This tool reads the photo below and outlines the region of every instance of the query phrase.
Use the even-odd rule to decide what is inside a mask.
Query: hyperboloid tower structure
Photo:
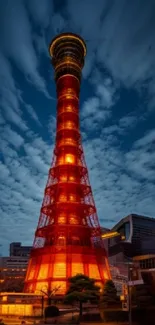
[[[37,292],[48,287],[50,289],[59,288],[56,294],[64,294],[67,288],[68,278],[78,273],[82,273],[96,279],[96,283],[102,286],[106,280],[110,277],[109,269],[106,255],[101,237],[101,232],[89,179],[82,146],[79,125],[79,98],[81,75],[81,71],[84,64],[84,58],[86,54],[86,46],[83,40],[79,36],[69,33],[58,35],[52,42],[49,49],[55,71],[55,77],[57,92],[57,118],[56,141],[53,160],[49,173],[47,184],[45,190],[38,226],[36,231],[25,282],[25,292]]]

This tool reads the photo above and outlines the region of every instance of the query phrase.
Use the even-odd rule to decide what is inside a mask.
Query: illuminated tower
[[[36,292],[48,286],[49,289],[59,287],[58,294],[64,294],[67,287],[67,279],[72,276],[78,273],[82,273],[96,279],[96,283],[103,285],[106,279],[110,277],[109,269],[105,251],[103,245],[100,228],[95,205],[90,184],[82,146],[79,125],[79,95],[80,89],[81,71],[84,64],[84,58],[86,54],[86,46],[83,40],[79,36],[69,33],[58,35],[53,41],[50,46],[50,53],[55,71],[55,77],[57,92],[57,118],[56,141],[53,160],[49,173],[47,184],[45,190],[38,226],[36,231],[25,282],[25,292]]]

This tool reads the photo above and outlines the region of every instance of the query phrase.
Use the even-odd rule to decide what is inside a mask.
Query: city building
[[[110,230],[109,228],[101,227],[101,231],[102,235],[107,234],[111,231]],[[108,237],[106,240],[105,238],[103,242],[104,246],[104,247],[106,251],[106,252],[108,256]]]
[[[154,265],[155,247],[155,219],[149,217],[132,214],[124,218],[119,221],[111,230],[111,232],[115,236],[109,236],[108,243],[108,248],[109,262],[111,269],[114,268],[118,269],[119,276],[124,282],[123,278],[128,278],[128,271],[129,265],[133,263],[133,265],[137,264],[139,267],[139,278],[143,277],[145,282],[147,278],[151,280],[149,281],[154,281],[153,270],[151,271],[148,266]],[[113,276],[114,282],[117,282],[117,275]],[[145,271],[143,270],[145,266]]]
[[[28,263],[28,255],[27,257],[15,256],[11,256],[9,257],[0,257],[0,282],[3,282],[4,280],[11,279],[19,279],[19,278],[24,280]]]
[[[32,248],[31,246],[22,246],[20,242],[13,242],[11,243],[10,244],[10,256],[19,256],[28,257],[30,254],[30,252]]]
[[[142,255],[134,257],[133,260],[134,264],[136,264],[142,278],[144,282],[145,283],[150,286],[151,289],[154,294],[155,292],[155,254],[150,255],[150,254],[146,255]]]
[[[111,260],[115,260],[118,254],[118,262],[122,258],[128,258],[132,258],[135,256],[150,254],[155,254],[155,219],[149,217],[132,214],[122,219],[113,227],[111,231],[117,232],[121,235],[109,239],[109,256]]]
[[[65,33],[56,37],[52,42],[49,49],[55,73],[55,77],[57,92],[57,118],[56,141],[54,152],[53,161],[50,169],[40,214],[38,226],[36,231],[25,282],[25,292],[39,292],[42,288],[57,289],[57,295],[64,295],[68,287],[68,278],[79,273],[95,278],[97,284],[102,287],[106,280],[110,278],[110,272],[106,252],[104,248],[98,217],[89,180],[87,167],[85,162],[83,149],[81,141],[79,122],[79,99],[81,76],[83,66],[86,53],[86,45],[82,38],[72,33]]]

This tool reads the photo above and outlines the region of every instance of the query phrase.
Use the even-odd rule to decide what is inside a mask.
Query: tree
[[[65,302],[72,303],[77,302],[79,303],[79,307],[80,313],[79,312],[80,317],[82,317],[83,309],[83,303],[88,301],[93,302],[98,302],[99,298],[99,294],[100,288],[96,285],[95,284],[95,280],[88,277],[88,276],[81,274],[77,274],[69,279],[69,288],[65,296]]]
[[[58,290],[59,290],[60,286],[57,286],[59,287],[55,287],[54,289],[48,289],[48,287],[46,287],[45,290],[41,289],[43,290],[39,290],[47,297],[47,305],[50,306],[52,301],[52,299],[55,295]]]
[[[101,302],[102,302],[104,306],[111,305],[116,304],[114,303],[118,302],[117,290],[116,290],[114,282],[111,280],[107,280],[105,283],[102,296],[101,298]]]

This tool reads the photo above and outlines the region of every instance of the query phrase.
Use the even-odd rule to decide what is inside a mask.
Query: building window
[[[65,236],[59,236],[58,238],[58,242],[57,242],[59,246],[65,246],[66,242],[66,240]]]

